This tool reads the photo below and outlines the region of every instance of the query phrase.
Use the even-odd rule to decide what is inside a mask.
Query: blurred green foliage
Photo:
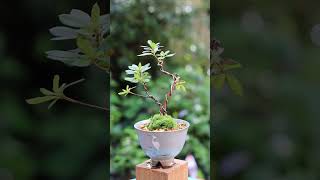
[[[319,166],[320,168],[319,123],[320,111],[318,110],[320,85],[319,80],[319,48],[310,34],[314,26],[320,23],[319,2],[307,0],[302,2],[297,0],[271,1],[245,1],[237,2],[228,0],[224,1],[214,1],[211,18],[214,22],[211,27],[213,37],[220,40],[225,50],[224,55],[240,62],[244,68],[236,74],[243,84],[244,88],[244,96],[240,98],[231,95],[227,87],[220,93],[213,92],[212,97],[216,98],[212,101],[213,123],[213,156],[212,169],[215,173],[215,178],[221,180],[265,180],[269,179],[298,180],[306,179],[311,180],[320,179]]]
[[[178,158],[183,158],[188,154],[193,154],[196,158],[198,164],[203,174],[208,178],[209,172],[209,104],[210,84],[208,71],[209,67],[209,19],[208,15],[209,1],[180,1],[164,0],[160,1],[144,0],[132,0],[128,1],[114,0],[111,4],[111,43],[114,51],[111,60],[111,111],[111,161],[110,170],[112,179],[125,179],[129,177],[134,177],[135,165],[140,163],[147,159],[138,143],[137,135],[133,127],[135,122],[149,118],[160,110],[152,101],[133,96],[120,97],[117,93],[124,89],[127,83],[123,80],[125,75],[125,71],[129,65],[141,62],[143,64],[150,63],[152,67],[157,67],[157,62],[153,58],[143,57],[136,57],[141,51],[140,45],[144,45],[146,41],[150,39],[160,43],[177,54],[166,61],[165,68],[180,75],[182,79],[186,81],[186,88],[187,92],[179,91],[174,92],[168,107],[169,114],[176,118],[180,118],[189,121],[191,125],[188,134],[189,136],[183,149]],[[152,79],[149,83],[150,90],[152,94],[158,96],[163,100],[165,94],[171,86],[168,83],[169,77],[163,77],[156,68],[150,68],[150,72]],[[142,94],[144,93],[142,88],[138,87],[136,91]]]
[[[56,48],[63,48],[69,46],[68,42],[60,44],[50,41],[50,35],[48,29],[57,24],[57,15],[68,12],[73,8],[89,12],[95,1],[54,1],[50,0],[32,1],[1,1],[1,12],[2,22],[0,26],[0,80],[2,84],[0,90],[0,180],[43,180],[58,180],[87,179],[94,180],[107,179],[106,135],[108,125],[106,121],[108,114],[63,102],[57,102],[58,106],[53,107],[50,111],[44,106],[29,106],[24,99],[38,94],[39,86],[52,88],[52,78],[54,74],[62,74],[63,81],[70,82],[82,76],[88,80],[82,84],[80,89],[72,88],[65,90],[76,97],[85,98],[90,102],[102,105],[107,101],[109,85],[108,79],[104,73],[92,68],[87,69],[66,67],[61,63],[48,60],[44,52]],[[100,7],[104,13],[108,8],[105,3],[100,2]],[[93,88],[95,93],[91,92]]]

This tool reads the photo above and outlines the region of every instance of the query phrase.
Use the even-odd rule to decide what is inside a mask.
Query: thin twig
[[[150,97],[146,96],[132,92],[129,92],[130,94],[144,98],[148,98]]]
[[[147,86],[146,83],[143,83],[144,90],[146,93],[148,98],[149,98],[155,101],[158,105],[160,109],[160,114],[166,114],[166,111],[163,107],[163,106],[159,100],[154,97],[154,96],[150,94]]]
[[[64,86],[64,90],[65,89],[68,87],[72,86],[81,82],[85,80],[83,77],[82,79],[78,80]]]
[[[109,111],[110,110],[104,107],[99,106],[90,104],[77,100],[70,98],[66,96],[63,96],[62,99],[63,99],[70,102],[85,106],[101,110],[105,111]]]
[[[158,58],[154,52],[153,55],[156,59],[158,63],[157,65],[160,67],[160,71],[167,75],[171,76],[173,80],[172,84],[170,86],[170,91],[166,93],[164,102],[163,103],[160,108],[160,113],[162,110],[164,114],[167,114],[167,110],[166,112],[168,101],[169,101],[169,97],[171,97],[174,90],[175,90],[177,82],[179,81],[180,77],[176,74],[171,73],[165,70],[164,71],[163,65],[164,61],[159,59]]]

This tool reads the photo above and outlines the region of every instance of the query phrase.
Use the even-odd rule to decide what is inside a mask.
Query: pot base
[[[137,180],[188,180],[188,166],[186,161],[175,159],[174,160],[175,163],[173,167],[164,168],[160,166],[161,167],[153,168],[151,166],[151,161],[150,159],[140,164],[136,165],[136,176]]]
[[[151,159],[150,162],[151,166],[153,167],[157,167],[159,163],[162,167],[171,167],[175,164],[174,159],[175,158],[170,158],[172,159],[162,160],[155,160]]]

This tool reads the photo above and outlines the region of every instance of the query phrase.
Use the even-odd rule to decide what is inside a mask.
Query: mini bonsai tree
[[[148,39],[147,46],[141,46],[144,50],[137,56],[151,56],[157,61],[157,65],[162,73],[167,76],[171,77],[172,80],[169,91],[165,94],[162,102],[158,98],[151,94],[148,87],[151,77],[147,71],[151,68],[149,63],[142,65],[141,63],[137,64],[139,65],[133,64],[127,68],[130,68],[124,72],[129,76],[125,77],[125,80],[138,85],[142,85],[145,94],[139,94],[132,91],[138,86],[131,87],[128,85],[117,94],[124,96],[130,95],[134,95],[143,98],[149,99],[155,102],[155,103],[159,108],[159,114],[156,114],[150,118],[150,123],[146,125],[146,129],[151,131],[161,129],[166,130],[170,130],[178,128],[178,124],[173,118],[172,116],[168,115],[168,111],[167,108],[170,98],[173,94],[175,90],[179,90],[186,91],[185,83],[178,74],[169,72],[164,69],[164,64],[167,58],[171,57],[175,55],[175,53],[170,53],[170,50],[165,51],[161,50],[163,46]]]

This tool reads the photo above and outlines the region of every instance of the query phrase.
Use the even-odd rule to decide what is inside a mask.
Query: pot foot
[[[162,167],[166,168],[167,167],[171,167],[175,164],[174,159],[174,158],[166,160],[161,160],[159,161],[162,166]]]
[[[160,166],[164,168],[168,168],[173,166],[174,164],[175,166],[174,158],[166,160],[153,160],[151,159],[148,163],[148,165],[152,168],[158,168]]]
[[[156,168],[154,167],[158,167],[159,163],[159,161],[157,160],[153,160],[151,159],[150,163],[151,167]]]

